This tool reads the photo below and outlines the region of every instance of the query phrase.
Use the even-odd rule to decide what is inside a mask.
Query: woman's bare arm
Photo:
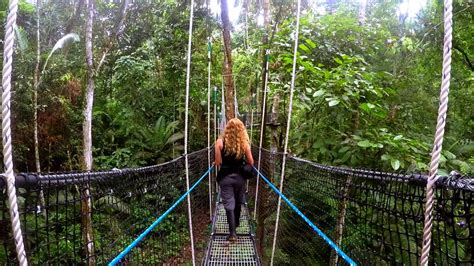
[[[253,166],[254,165],[254,161],[251,150],[250,145],[247,145],[245,152],[245,155],[247,163]]]
[[[214,163],[216,166],[220,166],[222,163],[222,158],[221,151],[223,147],[223,144],[221,139],[218,139],[215,144],[215,159]]]

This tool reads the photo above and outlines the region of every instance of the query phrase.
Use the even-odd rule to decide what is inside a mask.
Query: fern
[[[23,27],[19,26],[16,25],[14,28],[15,35],[17,40],[17,44],[20,51],[20,52],[24,53],[28,48],[29,47],[28,42],[28,37],[27,33],[24,29]]]

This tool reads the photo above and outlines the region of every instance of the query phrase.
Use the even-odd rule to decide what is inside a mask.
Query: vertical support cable
[[[249,140],[251,146],[252,145],[253,131],[253,119],[254,115],[253,108],[253,96],[252,94],[251,101],[251,110],[250,127],[250,136]],[[246,185],[246,192],[248,195],[249,181],[250,180],[247,180]]]
[[[250,142],[252,145],[253,135],[253,128],[254,112],[254,97],[252,94],[251,102],[252,100],[251,105],[251,110],[250,127]]]
[[[263,135],[265,122],[266,106],[267,91],[268,79],[269,60],[270,50],[266,48],[265,53],[265,58],[264,56],[265,64],[265,70],[264,87],[262,103],[262,108],[261,121],[260,130],[259,149],[258,160],[257,169],[260,173],[261,169],[261,152],[263,144]],[[254,220],[256,220],[257,207],[258,203],[259,182],[259,178],[257,178],[256,183],[255,201],[254,210]]]
[[[438,178],[437,174],[442,148],[447,112],[450,81],[452,38],[452,0],[444,0],[444,33],[443,56],[442,82],[440,90],[440,99],[434,144],[431,156],[430,169],[430,175],[427,182],[426,189],[426,200],[424,218],[423,243],[422,251],[420,261],[420,265],[424,266],[428,264],[429,255],[431,243],[432,215],[432,210],[434,202],[434,189],[436,181]]]
[[[193,12],[194,0],[191,0],[190,9],[189,25],[188,42],[187,58],[186,79],[186,86],[185,109],[185,121],[184,144],[185,163],[186,179],[186,185],[188,192],[190,187],[189,174],[188,148],[188,115],[189,101],[190,79],[191,55],[192,42],[193,20]],[[189,228],[191,245],[192,258],[192,262],[193,266],[195,265],[195,253],[194,246],[193,227],[192,223],[191,200],[189,193],[187,196]]]
[[[210,120],[210,113],[211,107],[210,109],[211,101],[211,54],[212,48],[211,43],[211,39],[209,36],[208,43],[208,85],[207,98],[208,96],[207,103],[208,107],[207,112],[208,136],[207,134],[208,142],[208,167],[211,167],[211,158],[210,153],[211,153],[210,149],[211,145],[210,134],[211,127]],[[211,173],[209,173],[208,176],[208,180],[209,202],[209,208],[210,222],[212,219],[212,182]]]
[[[214,127],[214,140],[218,139],[217,138],[217,86],[214,86],[213,91],[214,91],[213,96],[213,109]]]
[[[18,207],[15,184],[15,177],[13,171],[12,146],[11,135],[11,114],[10,110],[11,96],[11,81],[13,54],[14,42],[14,29],[16,22],[18,7],[18,0],[9,0],[9,10],[5,30],[5,40],[4,45],[2,87],[3,85],[2,102],[2,129],[3,151],[3,159],[5,170],[5,175],[4,177],[7,184],[7,190],[9,202],[9,209],[17,256],[20,265],[28,265],[26,254],[24,248],[23,239],[19,215]]]
[[[295,84],[296,74],[296,65],[298,44],[299,34],[300,10],[301,6],[301,0],[297,0],[297,15],[296,20],[295,39],[293,59],[292,77],[291,81],[288,112],[287,126],[286,130],[284,148],[284,152],[282,160],[282,165],[280,183],[279,191],[282,193],[285,174],[286,156],[287,158],[288,142],[291,124],[291,120],[293,101],[293,97]],[[276,246],[279,222],[281,206],[281,195],[279,195],[276,220],[272,250],[271,259],[271,265],[273,265]]]
[[[221,112],[220,123],[219,127],[220,131],[219,134],[223,134],[225,126],[227,121],[226,120],[225,100],[224,84],[224,80],[222,80],[221,86],[221,90],[222,94],[221,95]]]
[[[213,140],[216,141],[217,139],[217,86],[214,86],[213,89],[213,116],[214,132],[214,136]],[[214,186],[215,184],[216,194],[218,193],[219,187],[217,182],[217,178],[214,179],[216,180]],[[216,171],[213,172],[215,178],[217,175],[217,168],[216,166]]]
[[[254,106],[254,98],[255,94],[252,94],[251,99],[251,111],[250,128],[250,145],[252,145],[253,139],[253,132],[254,114],[254,107],[256,107],[257,105]],[[246,194],[247,193],[248,195],[249,181],[250,180],[247,180]],[[258,90],[258,86],[256,86],[256,94]]]
[[[236,77],[233,78],[234,85],[233,83],[234,91],[234,113],[236,118],[238,118],[238,106],[237,95],[236,84],[235,86],[236,80],[235,82]]]

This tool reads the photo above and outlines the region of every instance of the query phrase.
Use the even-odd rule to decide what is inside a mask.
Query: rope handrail
[[[110,170],[100,170],[87,172],[81,171],[56,172],[48,173],[20,173],[15,175],[16,180],[15,185],[17,187],[28,187],[32,188],[40,186],[42,184],[54,183],[58,185],[66,185],[85,182],[80,177],[87,175],[87,181],[105,180],[133,173],[141,172],[144,173],[151,173],[163,167],[183,160],[185,155],[182,155],[178,157],[166,162],[154,165],[134,168],[126,168]],[[207,148],[189,153],[188,156],[193,156],[207,149]],[[5,183],[0,180],[0,189],[4,187]]]
[[[307,163],[316,168],[322,170],[331,171],[329,172],[351,175],[355,177],[360,177],[369,179],[382,180],[386,177],[396,181],[405,182],[420,182],[424,184],[429,181],[429,176],[424,174],[414,173],[409,174],[385,172],[381,171],[376,171],[368,169],[357,169],[345,167],[331,166],[320,164],[304,159],[292,156],[288,156],[296,161]],[[438,186],[443,186],[449,188],[469,191],[474,192],[474,178],[468,176],[464,177],[460,174],[459,175],[439,176],[435,183]]]
[[[420,173],[396,173],[367,169],[352,168],[348,167],[327,165],[318,163],[289,154],[287,156],[293,160],[309,164],[319,170],[323,170],[335,173],[346,174],[358,177],[381,180],[383,176],[392,178],[392,180],[396,180],[402,182],[421,182],[426,183],[429,178],[428,175]],[[436,182],[436,186],[444,186],[451,189],[457,189],[469,191],[474,191],[474,177],[467,176],[462,178],[457,178],[456,175],[451,175],[447,176],[439,176]],[[283,152],[275,152],[262,148],[262,151],[276,155],[283,156]],[[253,149],[259,149],[259,147],[252,145]]]
[[[133,168],[125,168],[113,170],[103,170],[88,172],[75,171],[69,172],[39,173],[21,173],[15,174],[15,186],[18,188],[35,188],[41,185],[54,184],[58,186],[83,183],[85,179],[80,177],[87,175],[87,181],[103,181],[138,172],[147,173],[151,173],[157,170],[161,167],[176,163],[184,159],[184,155],[166,162],[149,166]],[[334,166],[317,163],[313,161],[288,154],[288,157],[296,161],[309,164],[316,169],[342,174],[349,174],[358,177],[372,179],[383,180],[382,176],[402,182],[427,182],[429,175],[418,173],[394,173],[369,169],[361,169],[339,166]],[[457,178],[456,176],[451,175],[447,176],[440,176],[436,182],[436,186],[443,186],[450,189],[457,189],[469,191],[474,191],[474,177]],[[267,149],[262,148],[262,151],[276,155],[283,156],[283,152],[273,152]],[[4,188],[7,184],[0,177],[0,189]],[[207,149],[206,148],[187,154],[193,156]],[[260,149],[257,145],[252,145],[253,148]]]
[[[170,213],[195,189],[214,168],[214,166],[211,166],[180,198],[166,211],[159,217],[142,233],[128,246],[107,265],[111,266],[116,265],[122,259],[136,246],[158,225],[167,217],[169,213]]]
[[[269,74],[269,60],[270,50],[266,48],[265,53],[265,58],[264,56],[265,64],[265,72],[263,92],[262,107],[262,115],[260,123],[261,123],[260,128],[259,148],[258,161],[258,170],[262,169],[261,168],[261,163],[260,165],[261,157],[261,152],[263,145],[263,137],[265,122],[266,105],[267,97],[268,82]],[[257,179],[256,187],[255,192],[254,216],[254,220],[256,219],[256,215],[258,203],[259,183],[259,179]]]
[[[281,197],[288,205],[291,208],[325,241],[350,265],[357,265],[357,263],[355,262],[345,253],[311,221],[284,195],[261,173],[254,167],[252,168],[256,171],[260,178],[261,178],[269,185],[271,189]]]

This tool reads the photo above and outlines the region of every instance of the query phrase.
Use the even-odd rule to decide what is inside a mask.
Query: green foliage
[[[396,171],[427,171],[436,109],[435,104],[438,95],[431,92],[439,90],[439,80],[436,74],[438,65],[426,63],[440,57],[438,50],[425,47],[433,40],[418,32],[424,30],[408,24],[400,25],[390,12],[397,8],[393,3],[380,4],[374,3],[370,8],[369,16],[366,24],[360,24],[354,11],[348,6],[340,5],[336,12],[319,16],[309,13],[302,17],[297,63],[296,100],[294,110],[290,149],[298,155],[324,163],[357,167],[366,167]],[[288,96],[288,92],[293,55],[292,42],[286,37],[291,33],[292,20],[283,21],[280,31],[275,36],[274,65],[282,67],[272,70],[271,94],[280,94],[283,98]],[[469,156],[459,154],[462,159],[456,158],[457,151],[441,162],[440,174],[447,174],[452,168],[467,174],[472,173],[471,166],[468,161]],[[457,136],[465,136],[466,132],[463,125],[458,128],[450,127],[447,133],[448,146],[453,144],[452,132]],[[457,111],[452,111],[448,116],[448,122],[456,126],[460,118],[456,116]],[[419,64],[400,64],[404,60],[419,62]],[[464,99],[454,96],[454,100],[464,103]],[[468,97],[472,97],[472,90],[468,92],[462,91]],[[423,50],[420,46],[420,42],[426,42]],[[458,82],[455,77],[453,87]],[[473,115],[470,110],[468,117]]]
[[[19,26],[15,26],[14,28],[15,36],[16,39],[18,44],[18,47],[22,53],[26,51],[27,50],[29,45],[28,41],[28,37],[26,32],[23,28]]]
[[[387,171],[427,172],[437,111],[440,82],[442,32],[441,27],[442,8],[439,1],[430,0],[416,18],[407,18],[398,14],[399,1],[368,1],[365,23],[358,22],[358,0],[317,3],[326,12],[319,12],[308,2],[301,18],[300,43],[298,47],[296,89],[290,138],[290,153],[325,164],[372,168]],[[181,154],[183,149],[184,104],[187,34],[189,24],[188,1],[132,1],[126,23],[95,78],[96,85],[93,118],[93,140],[95,169],[105,169],[150,165],[168,160]],[[42,85],[39,96],[40,156],[46,171],[79,169],[82,150],[82,108],[85,77],[84,38],[84,15],[80,13],[77,22],[73,17],[77,1],[43,1],[41,9],[41,60],[48,71],[42,75]],[[454,170],[471,176],[474,172],[474,126],[473,21],[472,2],[454,1],[454,31],[451,92],[445,139],[439,174],[444,175]],[[14,57],[14,91],[12,105],[15,168],[19,171],[33,170],[32,85],[36,54],[36,6],[21,0],[16,31],[19,56]],[[190,101],[190,150],[201,148],[206,144],[207,113],[207,36],[213,39],[212,71],[212,86],[220,87],[223,56],[218,18],[208,17],[204,2],[199,2],[195,10]],[[235,80],[240,112],[250,111],[257,92],[260,100],[262,53],[261,39],[266,30],[257,25],[258,8],[250,4],[248,32],[236,25],[233,34],[233,55]],[[286,118],[291,77],[293,53],[294,5],[285,1],[277,1],[272,5],[276,32],[267,32],[272,36],[270,66],[269,98],[279,96],[281,100],[279,118]],[[99,62],[119,17],[120,5],[110,1],[97,1],[94,26],[94,65]],[[139,219],[153,212],[134,203],[105,196],[96,202],[107,210],[96,219],[110,220],[107,228],[114,232],[124,231],[119,219],[111,220],[112,213]],[[171,241],[183,234],[172,227],[185,223],[182,216],[173,216],[169,223],[163,224],[167,232],[165,238]],[[155,250],[175,257],[181,250],[161,250],[156,237],[143,250]],[[71,243],[62,239],[52,254],[66,253],[71,250]],[[271,141],[281,149],[285,130],[280,126]],[[283,263],[293,262],[294,254],[278,250],[277,259]],[[8,0],[0,0],[0,20],[5,22]],[[304,206],[320,215],[321,221],[334,224],[323,211]],[[389,220],[386,224],[395,230],[407,230]],[[113,236],[102,235],[98,229],[95,234],[98,239],[107,240]],[[375,240],[367,244],[383,249],[383,243]],[[41,257],[32,257],[33,265],[46,261]],[[58,223],[69,222],[62,214],[57,214]],[[354,234],[344,236],[349,241],[361,237]],[[64,54],[55,54],[58,59],[48,62],[59,48]],[[63,49],[74,41],[77,49]],[[309,191],[297,196],[312,199]],[[146,264],[161,263],[145,257]],[[81,264],[65,259],[62,264]],[[72,230],[77,233],[81,230],[76,223]],[[414,239],[399,239],[411,245]],[[157,196],[145,200],[161,202]],[[400,258],[404,262],[411,262],[412,258]],[[0,248],[0,260],[6,256]],[[315,243],[297,243],[303,246]],[[69,236],[73,232],[61,232]],[[0,36],[5,34],[2,26]],[[294,245],[289,239],[286,244]]]

